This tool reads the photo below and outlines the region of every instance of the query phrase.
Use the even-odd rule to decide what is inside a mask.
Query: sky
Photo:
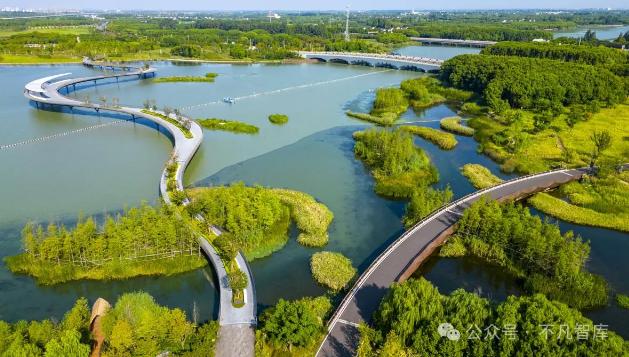
[[[225,10],[340,10],[349,4],[354,10],[385,9],[413,9],[417,10],[426,9],[490,9],[559,8],[564,9],[587,8],[629,8],[629,0],[529,0],[525,1],[519,0],[510,1],[500,0],[479,1],[459,0],[426,1],[412,0],[305,0],[176,0],[108,0],[104,1],[68,0],[0,0],[0,8],[7,7],[61,9],[119,9],[123,10],[134,9],[157,10],[196,10],[200,11]]]

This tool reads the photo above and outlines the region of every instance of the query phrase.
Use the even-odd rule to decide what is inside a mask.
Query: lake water
[[[227,65],[223,64],[179,65],[156,63],[160,75],[202,75],[207,72],[220,73],[215,83],[177,83],[155,84],[148,80],[98,86],[78,91],[75,96],[118,98],[125,104],[140,106],[145,99],[155,99],[160,107],[166,105],[177,107],[194,118],[214,117],[247,121],[260,127],[260,133],[254,136],[205,131],[205,140],[184,178],[188,185],[226,184],[236,181],[306,191],[330,207],[335,216],[330,231],[330,243],[324,249],[345,253],[361,271],[403,230],[400,220],[404,213],[404,203],[382,199],[373,193],[373,180],[360,162],[354,158],[352,132],[366,127],[363,123],[346,117],[344,110],[366,111],[370,107],[376,87],[395,85],[420,73],[328,64],[266,65]],[[19,252],[19,231],[27,220],[62,220],[71,223],[78,213],[99,214],[115,211],[146,201],[155,202],[158,196],[158,178],[171,147],[169,141],[153,129],[103,116],[37,111],[21,95],[24,82],[56,73],[71,72],[76,75],[94,72],[77,65],[62,66],[0,67],[0,76],[7,89],[1,98],[0,146],[65,132],[69,135],[0,150],[3,173],[0,178],[0,248],[4,257]],[[210,267],[172,277],[142,278],[110,282],[73,282],[52,287],[38,286],[31,278],[13,275],[0,264],[0,320],[59,318],[80,295],[92,299],[100,295],[113,301],[121,292],[144,290],[154,295],[159,303],[184,309],[190,314],[195,304],[201,320],[216,317],[216,294]],[[310,256],[319,250],[300,246],[292,238],[283,249],[266,258],[251,262],[261,308],[268,306],[280,299],[323,294],[324,290],[312,281],[308,263]],[[433,259],[423,269],[423,273],[445,293],[459,286],[498,299],[519,291],[516,283],[498,270],[469,259]],[[606,277],[614,291],[629,293],[626,280],[629,264],[622,256],[629,246],[629,235],[605,230],[561,224],[562,230],[573,229],[593,243],[589,269]],[[476,151],[477,145],[471,138],[458,136],[459,144],[455,150],[444,151],[418,138],[415,143],[427,151],[440,171],[440,187],[450,184],[457,198],[475,190],[457,169],[465,163],[480,163],[499,173],[497,165]],[[421,112],[407,111],[402,120],[438,128],[438,119],[455,114],[450,108],[442,105]],[[587,315],[627,335],[629,314],[612,306]],[[267,115],[276,112],[289,114],[289,123],[280,127],[268,124]],[[220,101],[225,95],[237,98],[236,104],[230,106]],[[99,124],[108,125],[79,133],[73,131]]]
[[[613,40],[617,38],[621,33],[625,33],[629,31],[629,24],[624,26],[609,26],[601,27],[599,26],[581,27],[571,31],[553,32],[553,38],[564,37],[580,38],[584,36],[587,30],[591,30],[595,32],[597,39],[602,40]]]

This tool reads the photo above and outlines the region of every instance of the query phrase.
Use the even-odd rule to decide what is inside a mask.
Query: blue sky
[[[8,6],[26,8],[88,8],[111,9],[148,9],[152,10],[169,9],[212,10],[234,10],[299,9],[306,10],[329,9],[342,9],[346,4],[350,4],[352,8],[360,10],[373,9],[466,9],[474,8],[491,9],[518,8],[590,8],[594,6],[600,8],[608,7],[615,8],[629,8],[629,0],[601,0],[597,1],[585,0],[538,0],[516,1],[493,0],[476,2],[461,0],[424,1],[413,0],[360,0],[356,1],[322,0],[311,1],[301,0],[220,0],[121,0],[94,1],[76,0],[0,0],[0,7]]]

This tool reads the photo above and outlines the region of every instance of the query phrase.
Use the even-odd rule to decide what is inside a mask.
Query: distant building
[[[537,39],[533,39],[532,42],[536,42],[541,43],[549,42],[548,40],[541,38],[535,38]]]

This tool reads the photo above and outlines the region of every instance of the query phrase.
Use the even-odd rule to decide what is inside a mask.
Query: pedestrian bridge
[[[444,60],[421,57],[388,54],[366,53],[344,52],[332,52],[322,51],[318,52],[304,51],[300,51],[299,54],[302,58],[317,60],[324,62],[329,62],[359,65],[365,65],[375,67],[380,67],[404,70],[410,70],[426,72],[438,71]]]

